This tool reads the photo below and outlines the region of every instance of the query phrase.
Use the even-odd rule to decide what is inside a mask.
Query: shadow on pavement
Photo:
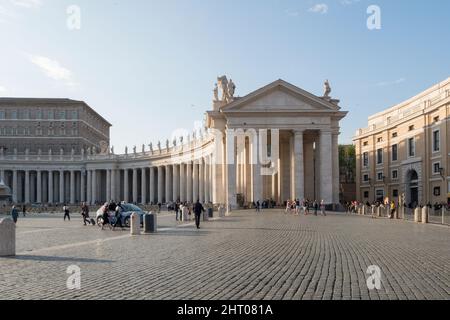
[[[4,259],[15,260],[31,261],[54,262],[64,262],[89,263],[112,263],[115,261],[109,260],[92,259],[86,258],[69,257],[47,256],[43,256],[23,255],[16,255],[18,256],[11,257],[7,257]]]

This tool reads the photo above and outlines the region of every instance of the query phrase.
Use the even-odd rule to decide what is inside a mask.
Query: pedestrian
[[[298,215],[300,214],[300,200],[298,199],[296,199],[295,204],[295,214]]]
[[[259,200],[257,200],[256,205],[256,211],[259,212],[261,211],[261,204]]]
[[[314,215],[317,216],[318,211],[319,207],[319,205],[316,199],[313,204],[314,211]]]
[[[309,200],[307,199],[305,199],[304,204],[303,211],[304,209],[304,214],[307,215],[309,214]]]
[[[70,222],[70,212],[69,208],[65,203],[63,206],[64,218],[64,220],[65,222],[67,217]]]
[[[178,202],[175,203],[175,209],[174,207],[176,216],[176,221],[178,221],[179,219],[178,220],[178,215],[180,207]],[[180,216],[180,220],[182,219],[181,214]]]
[[[89,216],[89,208],[85,202],[83,202],[81,208],[81,213],[83,220],[84,226],[85,226],[88,224],[86,223],[91,224],[91,222]]]
[[[394,201],[391,201],[390,208],[390,217],[388,218],[393,219],[394,217],[394,215],[396,210],[396,206]]]
[[[187,203],[184,203],[183,207],[182,208],[182,212],[183,220],[184,222],[189,221],[189,209],[187,205]]]
[[[105,225],[109,225],[110,230],[112,228],[109,217],[109,210],[108,212],[109,206],[106,202],[102,208],[102,218],[103,222],[102,225],[101,230],[103,230]]]
[[[290,200],[287,200],[285,212],[286,215],[290,210],[291,204],[290,205]]]
[[[118,224],[123,232],[124,228],[122,224],[122,215],[123,209],[119,203],[115,208],[115,221],[113,226],[112,229],[114,231]]]
[[[326,207],[324,201],[325,200],[322,200],[320,206],[321,214],[324,216],[326,216]]]
[[[161,211],[162,204],[160,203],[158,203],[158,213],[162,212]]]
[[[194,206],[194,211],[193,209],[195,216],[195,221],[197,229],[200,229],[200,217],[203,211],[204,213],[205,211],[205,210],[199,201],[198,199],[196,203]]]
[[[15,205],[13,205],[11,209],[11,215],[13,220],[15,224],[17,224],[19,213]]]
[[[24,217],[26,217],[26,207],[25,203],[22,207],[23,218]]]

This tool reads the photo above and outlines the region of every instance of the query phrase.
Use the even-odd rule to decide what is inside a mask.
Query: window
[[[415,138],[409,138],[408,141],[408,157],[415,157]]]
[[[5,119],[5,111],[0,111],[0,119]]]
[[[382,164],[383,162],[383,148],[382,150],[381,148],[377,150],[377,164]]]
[[[413,131],[415,127],[416,126],[413,125],[409,126],[409,131]]]
[[[369,198],[369,191],[364,191],[364,198],[367,199]]]
[[[384,176],[382,172],[378,172],[377,175],[377,180],[379,181],[383,181]]]
[[[395,133],[392,133],[392,138],[394,138],[398,137],[398,133],[397,132],[393,132]]]
[[[65,120],[66,118],[66,112],[65,111],[61,111],[60,114],[60,119]]]
[[[17,111],[12,111],[11,114],[11,119],[17,120]]]
[[[384,138],[380,137],[378,139],[377,137],[377,142],[380,143],[384,140],[382,139]]]
[[[77,112],[76,110],[72,112],[72,119],[74,120],[78,119],[78,110]]]
[[[364,152],[363,155],[363,167],[368,167],[369,165],[369,154],[368,152]]]
[[[366,142],[363,142],[363,146],[368,146],[368,141],[364,141]]]
[[[42,111],[41,110],[37,110],[36,114],[36,118],[37,120],[41,120],[42,118]]]
[[[439,152],[440,150],[440,130],[437,130],[433,131],[433,142],[432,144],[433,152]]]
[[[440,168],[441,170],[440,162],[437,162],[433,164],[433,174],[440,174]]]
[[[368,174],[364,174],[363,179],[364,182],[369,182],[369,175]]]
[[[54,118],[54,114],[53,110],[49,110],[48,113],[48,119],[53,120]]]
[[[398,170],[393,170],[392,173],[392,178],[393,180],[397,180],[398,178]]]
[[[435,187],[433,191],[434,196],[435,196],[437,197],[441,195],[441,188],[439,187]]]
[[[376,200],[382,202],[384,201],[384,191],[383,189],[379,189],[377,190],[376,191]]]
[[[434,117],[433,121],[435,122],[439,122],[440,118],[441,117],[437,116],[435,117]]]
[[[391,148],[392,154],[392,161],[397,161],[398,159],[398,146],[399,145],[395,144],[394,145],[393,144]]]
[[[394,198],[398,198],[399,193],[397,189],[394,189],[392,194]]]

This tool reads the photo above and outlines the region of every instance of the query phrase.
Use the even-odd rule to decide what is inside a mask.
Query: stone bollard
[[[422,209],[422,217],[421,222],[424,224],[428,223],[428,218],[429,208],[426,206],[425,205]]]
[[[133,213],[131,216],[130,221],[131,219],[131,225],[130,232],[132,236],[135,235],[139,235],[141,234],[140,221],[140,217],[137,213]]]
[[[394,210],[394,214],[393,219],[399,219],[399,213],[400,207],[398,207]]]
[[[157,215],[150,212],[149,214],[145,214],[144,217],[144,234],[156,233],[157,231]]]
[[[16,228],[15,224],[13,220],[9,218],[4,219],[0,220],[0,257],[16,256],[16,249]]]
[[[420,208],[416,208],[414,211],[414,222],[418,223],[421,222],[421,210]]]
[[[382,210],[381,206],[380,206],[376,208],[376,213],[377,217],[381,217],[381,210]]]

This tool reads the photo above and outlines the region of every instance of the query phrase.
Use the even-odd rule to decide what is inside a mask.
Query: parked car
[[[140,219],[141,227],[143,224],[143,216],[147,213],[137,206],[133,204],[124,203],[119,205],[123,208],[121,209],[123,209],[121,213],[122,225],[127,226],[125,227],[130,227],[131,223],[130,221],[132,213],[136,213],[139,215]],[[100,226],[103,224],[103,220],[102,215],[103,217],[104,206],[103,206],[97,211],[96,216],[96,220],[98,225]],[[108,212],[109,218],[111,223],[115,223],[116,217],[115,218],[115,213],[114,211],[110,211]]]

